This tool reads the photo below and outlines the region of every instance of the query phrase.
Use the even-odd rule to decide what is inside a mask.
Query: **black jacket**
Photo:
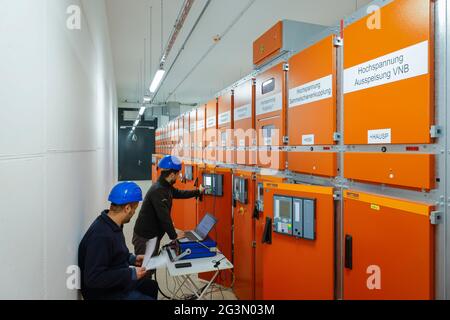
[[[123,299],[128,292],[136,285],[136,272],[130,268],[130,263],[134,264],[135,258],[129,251],[126,244],[122,228],[117,225],[108,215],[108,211],[104,211],[92,224],[84,236],[79,246],[78,257],[78,261],[81,272],[81,288],[83,297],[87,300],[98,299]]]
[[[160,178],[149,190],[146,195],[134,228],[134,233],[143,238],[150,239],[157,237],[160,239],[167,233],[171,240],[177,239],[177,235],[171,217],[172,199],[187,199],[201,196],[199,190],[189,191],[185,191],[179,190],[170,185],[165,179],[160,177]]]

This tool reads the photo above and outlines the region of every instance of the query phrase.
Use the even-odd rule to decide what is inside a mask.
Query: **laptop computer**
[[[185,232],[185,238],[180,239],[179,241],[182,242],[189,242],[193,241],[193,242],[205,240],[209,233],[218,221],[215,217],[210,214],[206,214],[200,222],[196,227],[195,230],[193,230]]]

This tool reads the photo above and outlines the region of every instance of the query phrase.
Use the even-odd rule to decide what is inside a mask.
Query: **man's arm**
[[[86,253],[84,271],[84,280],[87,287],[95,289],[106,289],[119,286],[126,288],[136,277],[131,268],[110,269],[111,255],[111,240],[106,237],[100,237],[95,239],[87,246]]]
[[[156,212],[159,221],[164,230],[168,235],[171,240],[177,239],[177,234],[174,227],[170,214],[170,209],[168,200],[169,196],[164,192],[155,192],[151,197],[152,204]]]
[[[200,195],[201,194],[199,190],[191,190],[187,191],[183,190],[179,190],[175,188],[173,188],[173,198],[176,199],[183,199],[198,198]]]

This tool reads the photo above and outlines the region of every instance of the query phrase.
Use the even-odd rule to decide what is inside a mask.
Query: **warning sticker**
[[[391,83],[423,75],[428,74],[429,70],[429,42],[425,41],[420,43],[400,50],[361,64],[344,70],[344,92],[345,94]]]

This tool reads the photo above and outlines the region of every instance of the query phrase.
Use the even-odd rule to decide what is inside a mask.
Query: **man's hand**
[[[140,255],[136,256],[136,259],[135,266],[140,267],[142,266],[144,258],[144,255]]]
[[[178,236],[177,239],[180,239],[185,238],[185,232],[183,231],[177,231]]]
[[[200,185],[198,191],[199,189],[200,194],[203,194],[205,190],[205,187],[202,185]]]
[[[140,280],[141,279],[146,275],[147,271],[144,267],[138,267],[134,268],[136,269],[137,280]]]

